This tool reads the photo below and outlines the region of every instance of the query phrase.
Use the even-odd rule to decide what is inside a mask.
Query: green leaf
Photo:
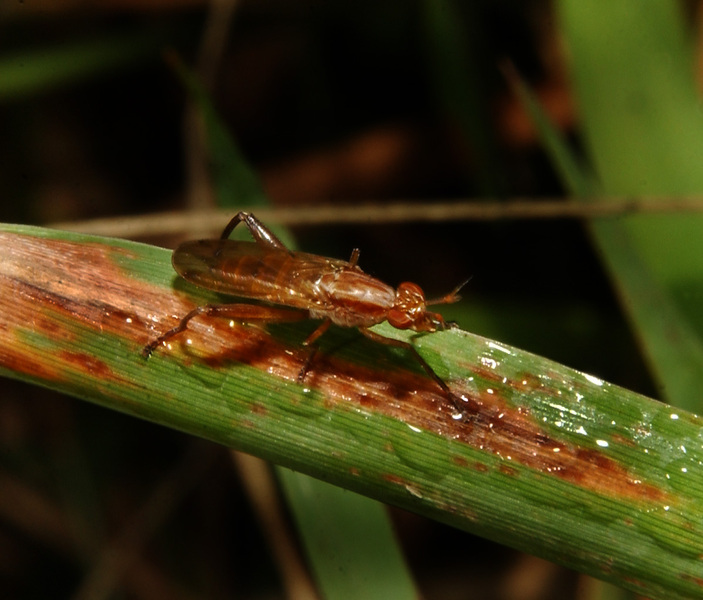
[[[631,324],[643,347],[652,372],[660,384],[663,396],[680,406],[694,411],[700,404],[698,390],[703,383],[703,349],[695,332],[661,283],[655,279],[651,269],[632,242],[630,234],[621,222],[610,219],[594,219],[589,224],[592,235]],[[574,195],[588,202],[598,188],[584,167],[578,164],[571,151],[547,117],[532,94],[512,71],[508,71],[509,79],[537,127],[543,142],[564,183]]]
[[[650,598],[699,598],[703,576],[703,491],[701,419],[526,352],[456,329],[418,337],[383,325],[374,331],[412,342],[425,359],[467,403],[463,421],[452,418],[453,409],[434,382],[403,352],[335,329],[302,384],[296,380],[308,354],[299,345],[310,330],[309,324],[263,328],[204,318],[145,360],[140,348],[174,324],[194,306],[214,297],[179,280],[170,268],[168,251],[140,244],[8,224],[0,235],[0,372],[66,392],[96,403],[233,447],[384,502],[388,502],[618,584]],[[344,350],[333,350],[344,340]]]
[[[360,598],[385,600],[389,598],[418,598],[418,594],[391,527],[390,521],[383,505],[364,497],[309,477],[301,477],[289,470],[280,468],[278,472],[289,506],[295,517],[301,532],[302,541],[324,598],[356,600]]]
[[[575,0],[561,0],[560,7],[561,18],[572,61],[572,71],[588,152],[599,178],[602,194],[649,196],[700,194],[703,189],[703,170],[699,165],[703,152],[703,119],[693,77],[692,45],[676,2],[641,3],[634,0],[620,0],[596,5]],[[694,411],[702,406],[698,391],[703,385],[703,309],[700,300],[703,290],[703,216],[695,214],[679,215],[643,215],[627,217],[615,222],[595,222],[592,226],[594,237],[644,347],[650,364],[667,400]]]

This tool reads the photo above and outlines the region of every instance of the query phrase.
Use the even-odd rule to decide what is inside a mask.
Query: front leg
[[[419,353],[415,347],[410,343],[381,335],[366,328],[359,328],[359,331],[368,338],[374,341],[406,350],[411,353],[426,373],[436,382],[443,392],[445,396],[452,404],[454,408],[458,411],[457,415],[463,415],[466,408],[463,397],[459,398],[454,394],[446,383],[433,369]]]

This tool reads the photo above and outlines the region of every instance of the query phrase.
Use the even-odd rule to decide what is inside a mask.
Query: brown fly
[[[339,326],[356,328],[369,339],[409,351],[457,409],[461,410],[461,402],[410,343],[385,337],[369,329],[385,320],[395,328],[420,332],[433,332],[448,328],[442,316],[427,310],[427,304],[453,303],[459,300],[458,288],[437,300],[427,301],[421,288],[415,283],[402,282],[397,290],[365,273],[357,265],[360,250],[354,249],[349,262],[290,250],[252,214],[240,211],[228,224],[219,239],[188,241],[180,245],[173,253],[172,260],[176,272],[186,280],[202,288],[286,307],[251,304],[206,305],[197,307],[183,317],[177,326],[161,335],[143,348],[142,355],[147,357],[161,344],[185,330],[192,319],[201,315],[224,317],[241,322],[290,322],[308,319],[322,319],[321,323],[303,343],[310,346],[334,323]],[[256,241],[252,242],[235,241],[228,239],[235,227],[243,221]],[[307,371],[307,365],[300,375],[301,380]]]

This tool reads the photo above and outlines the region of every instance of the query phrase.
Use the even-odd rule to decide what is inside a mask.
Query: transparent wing
[[[315,308],[324,310],[330,303],[320,288],[319,281],[325,274],[352,268],[348,262],[305,253],[293,252],[275,248],[266,248],[256,243],[227,240],[201,240],[185,242],[175,250],[172,259],[175,270],[186,280],[200,287],[223,293],[299,308]]]

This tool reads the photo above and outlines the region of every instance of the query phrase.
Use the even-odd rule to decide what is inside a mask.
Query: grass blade
[[[418,593],[392,529],[391,522],[383,505],[370,499],[280,467],[278,471],[289,507],[294,514],[300,530],[302,541],[321,591],[321,596],[329,600],[359,599],[418,598]]]
[[[572,0],[560,1],[561,22],[571,53],[574,83],[584,124],[584,135],[604,195],[653,196],[699,194],[703,188],[703,170],[698,166],[703,149],[703,120],[693,77],[692,47],[677,3],[665,1],[647,5],[631,0],[618,0],[599,6]],[[592,224],[595,239],[643,346],[652,370],[667,400],[690,410],[701,409],[699,390],[703,384],[703,312],[699,301],[703,268],[703,216],[687,214],[626,217],[617,222],[596,222]]]
[[[632,237],[632,233],[622,221],[607,218],[590,220],[589,228],[633,329],[640,341],[651,370],[662,391],[662,396],[676,405],[689,410],[696,410],[700,405],[699,389],[703,384],[703,347],[698,336],[670,293],[655,275],[651,266],[642,255]],[[596,183],[584,167],[577,162],[571,150],[550,122],[534,96],[511,69],[505,69],[508,78],[539,131],[542,140],[565,186],[576,196],[587,202],[591,196],[600,196],[600,184]]]
[[[331,332],[330,346],[348,343],[335,353],[324,349],[303,386],[296,381],[303,360],[299,345],[311,328],[305,325],[264,329],[213,321],[194,323],[188,334],[144,360],[139,349],[196,304],[214,299],[173,276],[167,251],[135,243],[8,225],[0,233],[0,369],[4,374],[60,390],[108,407],[222,443],[344,487],[614,582],[652,598],[700,598],[703,575],[703,493],[701,419],[520,350],[454,329],[413,339],[414,345],[454,390],[467,398],[466,420],[455,421],[445,399],[408,356],[365,340],[351,340],[344,330]],[[411,340],[410,334],[382,325],[378,332]]]

